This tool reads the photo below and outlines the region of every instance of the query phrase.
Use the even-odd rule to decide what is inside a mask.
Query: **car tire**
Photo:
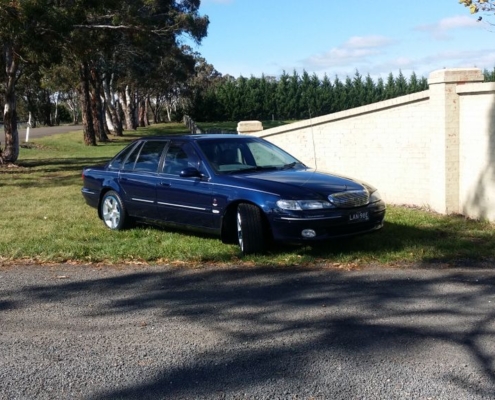
[[[128,224],[129,219],[121,198],[117,192],[113,191],[109,191],[104,194],[100,206],[100,211],[101,217],[103,221],[108,228],[112,230],[121,230],[125,228]]]
[[[265,249],[265,235],[261,210],[255,205],[244,203],[238,204],[237,213],[237,233],[238,243],[241,251],[244,255],[262,253]]]

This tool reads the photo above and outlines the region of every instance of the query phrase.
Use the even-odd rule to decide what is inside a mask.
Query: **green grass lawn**
[[[486,222],[469,220],[459,216],[443,216],[422,210],[389,205],[384,229],[376,233],[345,240],[337,240],[314,246],[278,246],[261,256],[241,257],[237,246],[222,244],[218,238],[147,226],[116,232],[108,230],[97,216],[97,211],[86,205],[80,192],[82,184],[81,171],[84,166],[103,163],[109,159],[131,140],[139,136],[187,132],[182,124],[163,124],[128,133],[122,138],[112,137],[110,142],[87,148],[83,143],[82,132],[67,133],[34,140],[26,147],[22,147],[17,166],[0,166],[0,263],[29,262],[132,263],[163,263],[192,266],[208,263],[223,265],[270,266],[278,267],[324,265],[347,268],[380,264],[404,266],[414,263],[429,264],[436,261],[448,266],[459,262],[495,260],[495,226]]]

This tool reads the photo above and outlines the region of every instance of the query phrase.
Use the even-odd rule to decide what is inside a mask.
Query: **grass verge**
[[[264,255],[241,258],[237,246],[224,245],[218,238],[146,226],[120,232],[109,231],[98,218],[96,210],[86,206],[81,194],[81,170],[84,166],[104,163],[130,141],[138,136],[186,132],[182,124],[163,124],[139,130],[122,138],[112,137],[110,142],[93,147],[84,146],[80,131],[33,140],[28,147],[22,147],[17,166],[0,166],[0,263],[33,262],[128,263],[164,263],[194,266],[204,264],[258,266],[326,266],[344,268],[351,268],[373,264],[389,265],[425,264],[439,262],[446,266],[468,261],[474,262],[495,260],[495,227],[490,223],[470,220],[460,216],[443,216],[423,210],[389,205],[385,228],[377,233],[344,240],[338,240],[314,246],[276,247]]]

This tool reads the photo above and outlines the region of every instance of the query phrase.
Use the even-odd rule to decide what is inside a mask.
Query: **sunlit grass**
[[[437,262],[454,263],[459,261],[495,259],[495,229],[492,224],[467,219],[461,216],[443,216],[423,210],[393,206],[388,207],[385,228],[379,232],[350,239],[332,241],[312,246],[274,246],[266,255],[242,257],[237,246],[222,244],[218,238],[147,226],[116,232],[108,230],[98,218],[97,211],[86,205],[81,194],[81,171],[84,166],[102,163],[108,160],[130,141],[140,136],[173,133],[186,133],[183,124],[164,124],[145,128],[119,138],[111,137],[111,141],[90,148],[83,144],[81,131],[32,140],[29,148],[22,148],[18,167],[0,167],[0,262],[31,260],[42,262],[61,262],[164,263],[193,266],[209,263],[221,265],[270,266],[274,267],[325,265],[336,267],[362,266],[371,263],[394,265]]]

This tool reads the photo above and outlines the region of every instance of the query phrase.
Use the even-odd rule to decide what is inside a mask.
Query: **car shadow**
[[[316,260],[312,264],[326,265],[334,259],[341,259],[347,256],[360,264],[359,255],[365,253],[368,260],[370,255],[378,260],[386,258],[391,253],[399,254],[406,249],[418,252],[413,254],[414,258],[422,261],[415,264],[421,268],[436,268],[446,263],[450,269],[456,266],[468,267],[472,265],[478,268],[493,269],[492,260],[484,260],[480,255],[493,254],[493,245],[491,237],[483,238],[474,237],[470,231],[457,230],[454,234],[450,226],[449,218],[444,226],[416,226],[400,224],[385,220],[384,227],[380,230],[366,234],[350,237],[338,238],[317,242],[297,244],[267,243],[266,256],[275,257],[287,254],[310,258]],[[163,226],[142,224],[136,226],[202,238],[220,240],[217,236],[196,231],[191,231],[175,226]],[[399,260],[392,263],[398,266],[402,263],[407,264],[404,260]],[[263,255],[254,255],[254,261]],[[239,249],[239,257],[243,257]],[[434,258],[430,253],[437,254]]]

